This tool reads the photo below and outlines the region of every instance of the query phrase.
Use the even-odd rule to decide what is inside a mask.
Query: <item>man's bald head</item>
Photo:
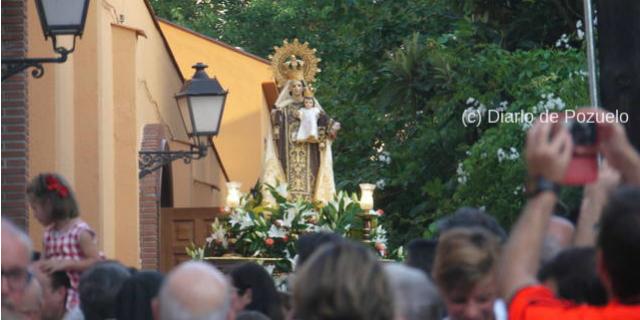
[[[187,320],[205,319],[210,320],[220,320],[227,319],[230,311],[231,301],[230,287],[225,276],[212,266],[201,262],[187,262],[182,264],[170,273],[159,294],[160,314],[160,319]]]
[[[556,255],[570,246],[572,242],[575,231],[575,228],[571,222],[565,218],[558,216],[552,216],[549,222],[544,240],[543,251],[541,256],[542,264],[545,264],[552,260]]]
[[[30,262],[31,254],[31,242],[27,235],[19,229],[8,220],[2,218],[1,227],[2,232],[1,234],[2,242],[1,249],[3,278],[2,279],[2,310],[13,310],[22,299],[26,285],[28,284],[29,274],[27,269]]]

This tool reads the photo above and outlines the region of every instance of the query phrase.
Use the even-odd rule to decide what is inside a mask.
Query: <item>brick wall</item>
[[[141,269],[146,270],[158,270],[160,261],[159,257],[160,245],[160,222],[161,186],[163,169],[159,169],[147,175],[140,180],[139,202],[140,214],[139,212],[140,238],[140,247]],[[166,132],[164,126],[160,124],[147,124],[143,129],[142,151],[153,151],[164,150],[166,146],[165,143]]]
[[[26,229],[28,225],[28,206],[25,193],[26,185],[28,181],[28,117],[27,82],[23,71],[2,82],[1,131],[2,141],[1,145],[2,155],[1,180],[2,188],[2,216],[10,218],[18,225]],[[2,25],[2,57],[25,57],[27,52],[27,19],[26,11],[27,5],[26,0],[1,0]]]

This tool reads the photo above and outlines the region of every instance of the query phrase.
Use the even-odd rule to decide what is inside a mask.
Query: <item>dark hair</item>
[[[436,238],[438,237],[448,230],[459,227],[480,227],[492,233],[499,238],[501,242],[506,241],[507,235],[504,229],[500,225],[495,218],[491,216],[481,209],[469,207],[462,207],[455,211],[453,215],[442,219],[437,222],[437,227]]]
[[[69,184],[61,175],[54,173],[42,173],[32,179],[27,187],[27,194],[35,200],[44,203],[48,201],[52,207],[51,217],[53,221],[68,219],[77,217],[79,214],[78,206],[73,192]]]
[[[381,263],[371,249],[353,241],[341,241],[333,244],[326,244],[315,253],[298,272],[294,281],[293,300],[295,314],[297,318],[307,320],[333,320],[338,319],[361,320],[381,320],[394,319],[394,303],[391,297],[391,289]]]
[[[255,311],[243,311],[238,313],[235,319],[238,320],[269,320],[269,317],[259,312]]]
[[[320,247],[325,244],[330,243],[337,243],[345,240],[341,236],[335,233],[329,232],[315,232],[313,233],[309,233],[302,236],[297,240],[296,245],[296,251],[298,255],[296,266],[299,269],[311,255]]]
[[[244,309],[249,310],[258,311],[266,315],[273,320],[279,320],[284,319],[280,297],[275,287],[273,280],[267,271],[261,266],[255,263],[248,262],[240,265],[233,269],[230,274],[233,286],[237,289],[239,295],[243,294],[249,289],[251,289],[251,302]]]
[[[67,288],[67,289],[71,287],[70,280],[66,271],[55,271],[57,272],[53,272],[50,276],[51,282],[51,288],[52,290],[56,290],[59,288],[63,287]]]
[[[164,279],[163,274],[155,271],[143,271],[134,273],[130,278],[126,279],[118,293],[116,300],[116,316],[118,320],[137,319],[152,319],[151,300],[157,296]]]
[[[602,251],[605,268],[611,280],[613,294],[621,303],[628,304],[638,303],[640,295],[640,250],[640,187],[621,187],[612,194],[604,210],[600,225],[600,232],[598,238],[598,246]]]
[[[571,248],[561,252],[547,264],[543,266],[539,272],[538,277],[540,281],[553,280],[556,284],[557,290],[556,294],[559,298],[570,300],[576,303],[586,303],[592,305],[605,305],[607,302],[607,294],[603,285],[598,276],[596,269],[595,248],[585,247],[581,248]]]
[[[82,274],[79,285],[80,307],[85,320],[99,320],[116,317],[116,298],[119,291],[125,281],[130,275],[129,270],[117,261],[105,261],[96,263]]]
[[[438,242],[432,274],[434,280],[442,292],[447,295],[457,289],[467,293],[482,280],[494,274],[501,249],[499,239],[492,233],[483,228],[476,227],[472,228],[463,227],[452,229],[444,233]]]
[[[405,263],[409,266],[423,271],[429,277],[431,277],[431,273],[436,251],[437,241],[433,240],[419,239],[415,239],[408,243],[407,248],[407,257]]]

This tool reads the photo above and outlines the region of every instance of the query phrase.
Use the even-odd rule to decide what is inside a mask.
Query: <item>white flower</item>
[[[513,147],[510,148],[510,153],[508,157],[509,160],[517,160],[519,157],[520,156],[518,151]]]
[[[376,186],[377,188],[382,190],[383,188],[384,190],[385,184],[385,180],[383,179],[381,179],[376,182]]]
[[[497,157],[499,162],[501,163],[502,161],[509,160],[514,161],[518,159],[520,155],[516,148],[512,147],[509,148],[509,149],[505,151],[504,149],[500,148],[497,151]]]
[[[497,157],[500,164],[506,157],[506,154],[502,148],[499,148],[497,151]]]
[[[228,243],[226,237],[226,231],[223,225],[219,222],[218,218],[217,217],[211,225],[212,229],[212,233],[208,238],[207,236],[206,241],[209,245],[212,242],[216,242],[216,244],[221,244],[224,248],[228,248]]]
[[[263,265],[263,268],[270,274],[268,275],[273,275],[273,271],[275,270],[275,265]]]
[[[307,227],[307,231],[314,232],[333,232],[333,230],[327,225],[317,226],[319,225],[308,225]]]
[[[390,164],[391,160],[389,152],[383,151],[378,155],[378,161],[379,161],[386,164]]]
[[[288,196],[288,184],[286,183],[281,183],[275,188],[278,194],[284,198],[287,198]]]
[[[240,229],[243,230],[250,227],[254,225],[254,223],[249,214],[249,213],[242,211],[238,210],[234,210],[234,212],[230,215],[229,220],[231,226],[240,225]]]
[[[502,101],[499,103],[499,107],[495,109],[501,112],[506,110],[508,107],[508,103],[509,105],[508,101]]]
[[[381,226],[383,225],[378,225],[373,231],[373,235],[372,242],[381,243],[385,245],[386,245],[387,241],[387,234],[386,230]]]
[[[563,48],[567,49],[570,48],[569,42],[569,38],[567,34],[562,34],[560,38],[556,41],[555,46],[558,48]]]
[[[583,25],[582,21],[581,20],[577,20],[576,24],[576,28],[579,29],[581,29]]]
[[[545,94],[541,95],[543,100],[539,101],[537,105],[532,108],[533,113],[539,113],[547,111],[560,111],[565,109],[566,105],[564,101],[559,97],[555,97],[553,93]]]
[[[298,211],[296,208],[291,208],[287,209],[284,215],[282,222],[282,227],[291,228],[293,222],[295,218]]]
[[[287,234],[285,230],[284,229],[278,228],[274,225],[271,225],[270,229],[268,231],[268,237],[271,238],[284,238]]]
[[[464,169],[463,163],[459,163],[456,171],[458,176],[457,179],[458,183],[462,184],[466,184],[466,183],[468,180],[468,174]]]
[[[577,32],[577,36],[579,40],[583,40],[584,38],[585,33],[582,30],[578,29]]]

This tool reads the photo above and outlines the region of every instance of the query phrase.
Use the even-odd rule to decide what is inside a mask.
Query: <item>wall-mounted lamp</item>
[[[204,69],[208,67],[200,62],[193,66],[196,71],[191,79],[185,82],[181,90],[176,96],[177,103],[186,132],[191,140],[191,151],[139,151],[139,177],[141,178],[175,160],[181,159],[186,163],[205,157],[212,137],[218,134],[227,94],[215,77],[210,79]]]
[[[52,38],[53,50],[61,56],[54,58],[16,58],[2,57],[2,81],[30,67],[34,68],[31,73],[34,78],[40,78],[44,73],[43,63],[62,63],[67,60],[67,56],[75,50],[76,38],[82,36],[86,20],[89,4],[89,0],[36,0],[36,6],[45,39]],[[72,48],[66,48],[62,46],[58,46],[58,36],[73,36]]]

